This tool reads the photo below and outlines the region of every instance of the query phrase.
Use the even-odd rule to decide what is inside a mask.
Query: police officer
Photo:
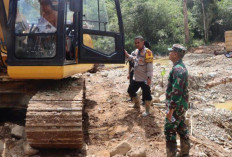
[[[125,51],[125,55],[128,59],[129,61],[133,61],[134,67],[134,76],[133,80],[130,84],[128,89],[128,93],[132,99],[133,104],[134,103],[133,107],[139,109],[140,109],[140,105],[139,98],[136,93],[140,87],[141,87],[144,94],[143,94],[145,102],[145,108],[146,108],[145,112],[141,115],[146,116],[150,114],[150,107],[152,99],[151,95],[151,91],[150,89],[153,72],[153,56],[152,51],[145,47],[144,44],[144,40],[142,36],[139,36],[135,38],[135,47],[138,48],[134,51],[133,51],[131,55],[128,54],[126,50]]]
[[[180,136],[181,151],[179,155],[179,156],[184,157],[185,157],[189,156],[190,142],[189,143],[188,129],[185,123],[185,114],[188,108],[188,96],[189,98],[188,91],[188,72],[183,62],[182,63],[182,58],[184,57],[186,50],[183,46],[178,44],[174,44],[173,47],[168,49],[170,53],[169,54],[169,58],[173,63],[173,67],[169,75],[167,88],[166,91],[166,101],[167,113],[165,121],[165,128],[164,130],[166,138],[166,147],[167,157],[175,157],[176,155],[177,147],[176,138],[176,134],[177,132]]]

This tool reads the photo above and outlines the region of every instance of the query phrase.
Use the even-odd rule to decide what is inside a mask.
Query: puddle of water
[[[172,62],[167,58],[158,58],[160,59],[156,59],[155,58],[154,63],[159,63],[163,66],[166,66],[170,64]]]
[[[227,101],[229,102],[215,104],[216,109],[217,108],[221,108],[226,109],[232,111],[232,101]]]
[[[108,68],[127,68],[129,64],[129,63],[125,64],[105,64],[105,67]]]
[[[156,59],[152,62],[155,64],[156,63],[160,63],[162,67],[163,66],[167,66],[172,62],[167,58],[158,58],[160,59]],[[125,64],[105,64],[105,67],[110,68],[128,68],[129,64],[129,63]]]

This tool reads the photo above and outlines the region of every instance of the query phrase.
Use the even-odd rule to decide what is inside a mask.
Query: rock
[[[3,140],[0,140],[0,153],[1,155],[4,148],[4,144]]]
[[[154,99],[153,97],[153,101],[152,99],[153,103],[160,103],[160,99],[155,97]]]
[[[121,143],[114,148],[110,151],[110,155],[111,157],[118,154],[119,155],[126,155],[126,154],[131,148],[130,144],[128,144],[128,143],[124,141],[124,142]]]
[[[18,138],[22,138],[24,134],[25,128],[23,127],[24,126],[14,125],[11,131],[11,135],[12,135]]]
[[[115,126],[109,129],[110,132],[109,133],[110,137],[114,137],[115,135],[122,136],[128,129],[128,127],[126,126]]]
[[[155,92],[159,93],[160,95],[164,93],[164,89],[159,85],[158,84],[155,88]]]
[[[218,74],[215,72],[210,72],[207,76],[211,78],[216,78],[214,77]]]
[[[110,157],[110,152],[106,150],[101,150],[103,151],[100,151],[95,154],[93,154],[97,157]]]
[[[175,141],[177,141],[177,148],[180,148],[180,140],[179,139]]]
[[[222,98],[220,99],[219,100],[220,103],[225,103],[225,99]]]
[[[9,123],[5,123],[4,126],[4,127],[12,129],[13,125],[14,124]]]
[[[206,98],[203,96],[200,97],[202,101],[207,102],[208,102]]]
[[[210,109],[207,108],[206,110],[205,108],[203,112],[206,114],[209,114],[213,113],[213,109],[209,108]]]
[[[40,150],[37,150],[31,147],[28,143],[29,142],[25,142],[23,146],[24,152],[24,154],[29,156],[37,154],[39,151]]]
[[[165,102],[166,98],[166,95],[164,94],[159,97],[160,102]]]
[[[161,96],[160,95],[158,92],[154,92],[154,96],[157,97]]]
[[[156,63],[155,66],[160,66],[161,64],[160,63]]]
[[[209,155],[207,155],[203,152],[199,152],[201,153],[198,153],[200,157],[207,157]]]
[[[126,153],[127,157],[146,157],[146,148],[138,147],[136,148],[132,148],[127,154]]]
[[[104,77],[108,77],[108,73],[104,72],[106,73],[102,73],[101,76]]]
[[[121,155],[117,155],[119,154],[112,156],[114,157],[125,157],[127,156]]]

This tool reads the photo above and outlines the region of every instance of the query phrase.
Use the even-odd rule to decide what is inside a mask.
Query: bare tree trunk
[[[189,29],[188,24],[188,20],[187,5],[187,0],[183,0],[183,5],[184,19],[184,25],[185,29],[184,27],[185,33],[185,44],[188,44],[190,41]]]
[[[208,42],[208,38],[207,33],[208,35],[206,25],[206,20],[205,11],[204,4],[203,0],[201,0],[202,6],[203,17],[204,31],[204,39],[206,44]]]

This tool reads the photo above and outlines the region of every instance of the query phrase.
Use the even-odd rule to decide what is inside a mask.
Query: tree
[[[205,1],[201,0],[202,10],[203,21],[204,29],[204,38],[205,42],[208,42],[208,33],[206,27],[206,20],[205,11],[204,2]]]
[[[188,20],[187,5],[187,0],[183,0],[183,5],[184,19],[185,34],[185,44],[189,44],[190,40],[189,29],[188,24]]]

